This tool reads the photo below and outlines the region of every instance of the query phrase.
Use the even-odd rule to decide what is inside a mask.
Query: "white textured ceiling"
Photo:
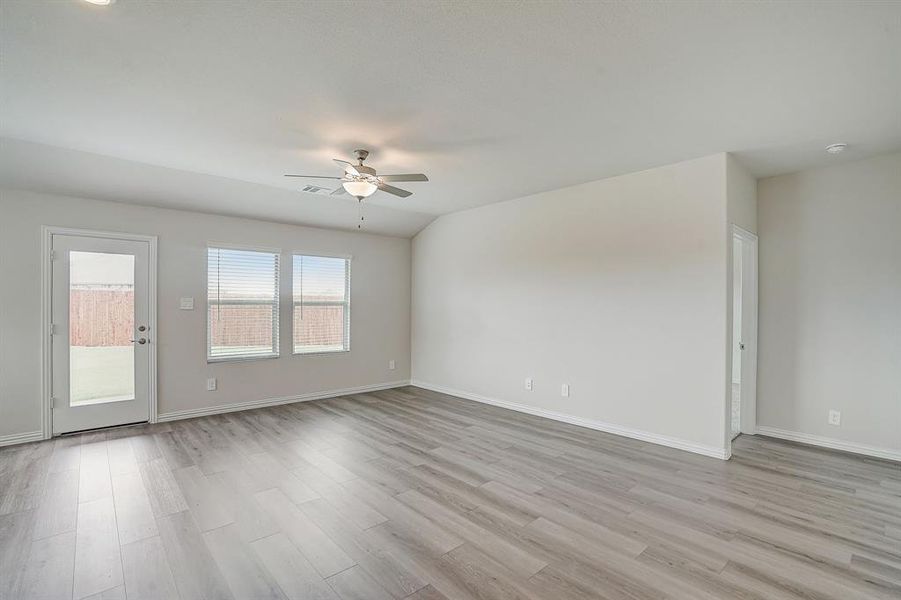
[[[65,193],[335,227],[352,227],[353,201],[303,194],[282,173],[338,174],[331,157],[349,157],[355,147],[372,149],[370,163],[381,172],[426,172],[431,182],[402,184],[415,194],[404,200],[380,192],[371,198],[371,231],[410,236],[438,214],[722,151],[733,151],[758,177],[901,148],[901,2],[470,2],[288,2],[120,0],[110,7],[97,7],[80,0],[4,0],[0,5],[0,150],[0,184]],[[827,156],[821,148],[834,140],[852,145],[842,157]]]

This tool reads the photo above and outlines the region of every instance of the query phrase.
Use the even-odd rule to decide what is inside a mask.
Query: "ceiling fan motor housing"
[[[369,151],[364,149],[358,149],[354,150],[354,154],[357,159],[361,163],[366,160],[369,154]]]

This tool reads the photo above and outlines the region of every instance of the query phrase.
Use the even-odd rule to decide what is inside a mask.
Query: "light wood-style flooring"
[[[89,434],[0,449],[0,598],[7,599],[366,599],[685,599],[901,599],[901,464],[820,450],[759,437],[739,437],[731,461],[725,462],[408,387],[373,393]]]

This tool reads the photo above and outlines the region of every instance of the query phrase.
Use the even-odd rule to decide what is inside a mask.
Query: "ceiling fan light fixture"
[[[358,198],[365,198],[370,196],[376,192],[378,188],[376,185],[368,181],[360,180],[353,180],[351,181],[345,181],[341,184],[347,192],[351,195]]]

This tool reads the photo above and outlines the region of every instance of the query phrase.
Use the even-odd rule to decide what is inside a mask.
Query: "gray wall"
[[[727,446],[725,395],[728,373],[727,282],[730,278],[726,206],[726,154],[717,155],[496,204],[440,217],[413,239],[413,381],[695,444],[699,450],[721,451]],[[563,382],[572,385],[570,398],[560,397]],[[534,378],[534,391],[524,390],[524,378]]]
[[[901,153],[759,180],[760,306],[758,396],[758,425],[891,450],[901,450]],[[827,424],[828,409],[842,410],[841,427]]]
[[[159,413],[163,413],[410,379],[410,294],[411,242],[406,239],[336,231],[114,203],[5,190],[0,191],[0,436],[40,431],[41,225],[47,225],[159,235],[158,308]],[[283,255],[281,302],[282,357],[271,360],[207,364],[205,350],[206,245],[208,241],[281,248]],[[291,263],[284,257],[291,252],[352,254],[352,352],[319,356],[291,356]],[[194,296],[195,311],[178,311],[180,296]],[[205,392],[206,377],[218,377],[218,392]],[[390,359],[396,360],[396,371],[387,369]]]

